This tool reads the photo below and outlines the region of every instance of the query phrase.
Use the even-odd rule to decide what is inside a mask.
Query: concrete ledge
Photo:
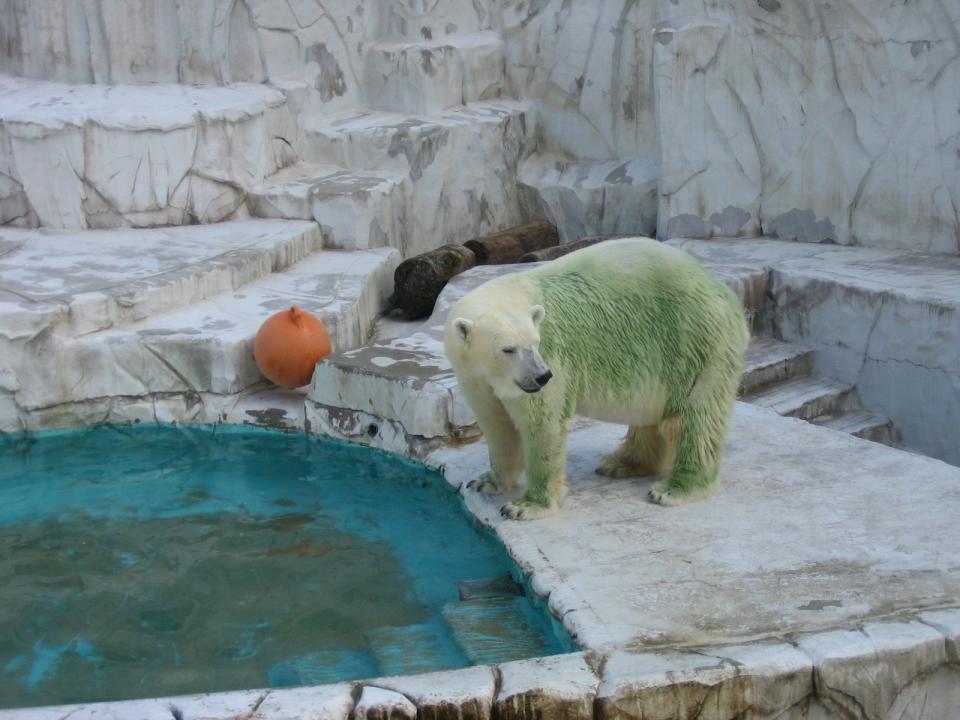
[[[697,717],[703,708],[715,709],[717,718],[762,717],[797,717],[790,710],[804,705],[815,695],[812,662],[804,653],[785,643],[773,643],[721,647],[694,653],[638,653],[617,651],[610,654],[605,665],[603,682],[597,698],[598,716],[604,718],[641,718],[652,720]]]
[[[308,717],[326,720],[467,720],[518,719],[601,720],[666,720],[707,717],[717,720],[739,720],[746,717],[783,720],[905,718],[917,720],[943,720],[956,717],[960,702],[960,670],[955,657],[945,660],[945,636],[918,622],[872,623],[860,631],[806,635],[791,643],[776,641],[675,651],[650,652],[618,650],[605,654],[580,653],[439,673],[287,689],[242,691],[183,697],[0,711],[0,720],[168,720],[173,717],[213,720],[301,720]],[[950,615],[955,624],[959,611],[939,611],[940,618]]]
[[[131,325],[71,338],[48,332],[26,341],[10,344],[1,366],[0,381],[0,432],[122,421],[124,416],[182,422],[225,422],[249,391],[260,389],[263,379],[253,357],[252,342],[263,320],[295,303],[321,320],[329,332],[334,348],[354,348],[368,337],[376,316],[383,310],[399,257],[398,251],[386,248],[359,252],[321,251],[281,273],[273,273],[232,292],[223,293],[175,312],[161,314]],[[303,394],[295,427],[304,428]],[[276,411],[262,417],[277,419]],[[280,407],[256,409],[278,411]]]
[[[29,340],[48,328],[71,335],[81,335],[144,319],[155,314],[177,310],[220,293],[233,290],[273,272],[283,270],[321,248],[321,231],[314,222],[279,220],[254,220],[184,228],[62,232],[0,228],[0,340]]]

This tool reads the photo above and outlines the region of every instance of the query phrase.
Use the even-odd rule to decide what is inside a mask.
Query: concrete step
[[[853,406],[854,400],[852,393],[853,387],[848,384],[820,377],[806,376],[785,381],[749,394],[742,398],[745,402],[769,408],[781,415],[795,417],[811,421],[821,418],[829,418],[843,414]]]
[[[524,222],[516,180],[518,164],[534,145],[534,120],[529,105],[513,100],[470,103],[466,106],[427,115],[407,115],[400,113],[375,111],[319,117],[305,124],[305,157],[308,161],[341,166],[353,170],[392,171],[405,176],[410,180],[406,219],[407,254],[415,254],[452,242],[494,232]]]
[[[453,279],[441,293],[431,317],[419,323],[399,322],[385,318],[378,323],[378,337],[361,347],[332,355],[318,363],[308,395],[306,414],[311,426],[330,436],[403,454],[419,457],[453,437],[476,435],[475,417],[458,389],[456,378],[444,352],[443,337],[446,315],[452,305],[471,289],[501,274],[528,269],[530,265],[479,266]]]
[[[632,234],[650,236],[655,235],[658,193],[656,160],[649,158],[573,161],[556,155],[535,154],[523,161],[519,173],[519,183],[524,206],[531,217],[547,217],[557,226],[562,243],[588,236]]]
[[[523,147],[509,147],[525,142],[533,129],[532,108],[526,103],[514,99],[470,103],[464,106],[428,114],[407,114],[398,112],[372,111],[334,114],[308,120],[304,128],[306,159],[313,162],[330,163],[351,169],[378,170],[386,167],[407,172],[414,181],[440,158],[442,151],[484,150],[488,152],[519,151]],[[468,167],[456,167],[461,171],[469,171]],[[474,164],[480,161],[480,157],[474,157]]]
[[[314,429],[326,435],[416,457],[457,436],[475,423],[475,417],[458,390],[456,378],[444,354],[442,340],[429,333],[419,332],[402,338],[369,344],[356,349],[336,354],[318,363],[308,395],[306,417]]]
[[[10,178],[0,190],[0,225],[13,221],[63,229],[138,227],[215,222],[243,216],[244,192],[294,160],[301,146],[299,129],[289,110],[283,94],[264,85],[243,83],[219,87],[197,87],[175,84],[127,85],[74,85],[0,76],[0,177]]]
[[[762,388],[794,378],[808,375],[812,372],[813,360],[813,352],[806,348],[770,338],[752,338],[745,357],[744,370],[739,391],[740,395],[757,392]]]
[[[817,371],[855,385],[865,407],[892,420],[904,447],[960,466],[960,448],[956,430],[960,413],[960,397],[956,390],[960,376],[960,321],[960,256],[756,238],[715,239],[707,240],[670,240],[669,244],[688,250],[713,269],[733,266],[767,270],[770,312],[766,334],[771,333],[775,320],[777,337],[812,348],[817,353]]]
[[[815,423],[825,427],[890,446],[897,446],[899,441],[891,419],[861,410],[852,410],[838,416]]]
[[[366,634],[371,654],[376,658],[380,676],[390,676],[440,671],[468,665],[449,630],[442,622],[435,621],[421,624],[394,627],[390,626],[378,628]]]
[[[0,339],[26,341],[47,330],[80,335],[142,320],[160,313],[177,310],[287,268],[321,248],[322,238],[316,223],[284,220],[248,220],[201,226],[155,229],[51,231],[0,228]]]
[[[447,603],[443,609],[443,616],[460,648],[472,665],[488,665],[553,654],[556,652],[544,636],[534,612],[525,598],[520,597],[506,598],[487,598]]]
[[[252,215],[259,217],[314,219],[321,227],[325,247],[344,249],[367,249],[377,247],[392,247],[403,251],[406,210],[406,189],[408,181],[403,175],[389,171],[351,171],[337,166],[299,162],[276,173],[250,192],[248,203]]]
[[[376,43],[365,54],[365,82],[369,106],[375,109],[414,114],[435,112],[472,102],[494,99],[502,94],[504,79],[504,53],[502,36],[492,31],[468,34],[448,35],[440,39],[409,42]]]
[[[335,351],[341,352],[365,341],[391,290],[393,271],[401,259],[394,249],[364,251],[322,251],[280,273],[269,275],[238,290],[225,293],[175,312],[158,315],[126,327],[88,335],[51,347],[51,351],[32,359],[24,355],[17,369],[19,384],[17,403],[24,412],[67,403],[79,403],[102,397],[141,397],[164,392],[199,397],[204,393],[234,394],[264,381],[253,360],[252,341],[264,319],[295,304],[317,316],[329,330]]]

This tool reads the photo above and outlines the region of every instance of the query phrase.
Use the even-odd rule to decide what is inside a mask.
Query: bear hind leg
[[[618,449],[602,458],[596,469],[597,474],[617,479],[629,477],[642,477],[663,474],[670,466],[672,461],[671,434],[668,424],[669,420],[659,425],[643,426],[629,426],[626,436]]]
[[[738,376],[722,378],[712,386],[705,372],[688,399],[678,418],[672,422],[669,431],[676,434],[676,453],[671,474],[667,479],[656,482],[649,491],[649,497],[652,502],[667,506],[678,505],[708,497],[715,491],[718,478],[720,457],[723,449],[729,417],[735,397]]]

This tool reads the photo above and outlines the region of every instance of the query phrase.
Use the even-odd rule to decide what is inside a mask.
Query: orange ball
[[[331,353],[331,341],[328,331],[316,317],[294,305],[289,310],[276,313],[265,321],[260,328],[254,341],[254,359],[259,369],[266,378],[278,385],[290,389],[307,385],[311,380],[317,361]]]

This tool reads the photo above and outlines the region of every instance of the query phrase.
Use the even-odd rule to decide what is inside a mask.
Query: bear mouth
[[[531,387],[526,386],[515,381],[515,385],[528,394],[533,394],[539,392],[541,389],[541,387],[536,385],[535,384]]]

